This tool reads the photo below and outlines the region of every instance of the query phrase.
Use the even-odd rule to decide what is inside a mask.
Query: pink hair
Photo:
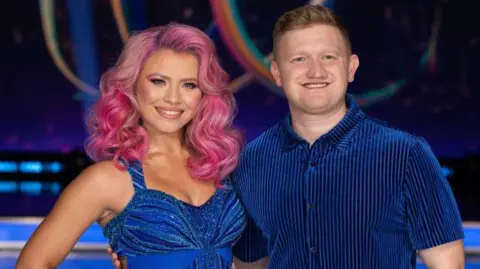
[[[199,58],[199,87],[203,93],[203,97],[192,121],[187,125],[185,133],[185,144],[193,154],[186,163],[192,177],[207,180],[214,180],[217,184],[236,167],[242,143],[242,138],[239,132],[231,126],[236,109],[236,104],[232,94],[227,88],[228,76],[221,67],[216,56],[216,52],[213,42],[201,31],[193,27],[179,24],[172,23],[165,26],[153,27],[136,34],[129,39],[115,66],[103,74],[100,83],[101,96],[94,106],[88,118],[87,124],[91,135],[86,144],[86,151],[94,161],[113,160],[117,167],[124,167],[119,160],[134,161],[141,161],[147,152],[149,145],[149,137],[145,129],[139,124],[140,116],[134,92],[137,78],[145,61],[156,51],[160,49],[168,49],[178,52],[186,52],[191,53]]]

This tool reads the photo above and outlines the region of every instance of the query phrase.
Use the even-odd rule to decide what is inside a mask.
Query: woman
[[[16,269],[41,268],[57,268],[84,231],[96,220],[101,224],[110,245],[120,255],[123,268],[230,268],[232,264],[231,247],[239,237],[245,225],[245,214],[228,181],[222,180],[235,168],[241,147],[240,134],[231,126],[235,105],[232,94],[226,88],[227,79],[216,58],[214,45],[204,33],[193,27],[176,24],[155,27],[139,33],[130,38],[116,65],[104,74],[100,84],[101,96],[89,117],[90,136],[86,150],[97,163],[83,171],[63,192],[53,209],[31,237],[20,255]]]

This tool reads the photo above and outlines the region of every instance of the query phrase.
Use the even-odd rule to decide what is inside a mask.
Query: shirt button
[[[312,209],[315,207],[314,203],[309,203],[308,206],[311,210]]]
[[[316,163],[317,162],[314,161],[310,162],[310,166],[312,166],[312,167],[316,165]]]
[[[316,247],[311,247],[310,250],[312,254],[315,254],[317,250],[316,251]]]

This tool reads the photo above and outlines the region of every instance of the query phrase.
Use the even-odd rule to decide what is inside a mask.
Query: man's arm
[[[419,252],[420,257],[421,257],[428,269],[461,269],[465,268],[465,260],[463,240],[458,240],[456,241],[437,246],[432,248],[421,250]]]
[[[269,261],[267,247],[267,240],[263,235],[261,231],[256,225],[254,221],[249,217],[247,217],[247,223],[246,228],[243,233],[240,239],[238,240],[233,248],[234,264],[236,269],[263,269],[267,267]]]
[[[269,258],[267,257],[261,259],[255,262],[250,263],[246,263],[241,261],[235,257],[234,257],[233,261],[234,265],[234,269],[266,269],[268,266]]]
[[[238,269],[267,269],[269,261],[268,252],[268,241],[261,230],[256,224],[249,211],[249,207],[245,205],[242,201],[242,203],[246,211],[246,226],[240,238],[233,247],[233,268]],[[246,151],[244,151],[241,155],[238,167],[231,175],[232,184],[240,200],[243,198],[242,194],[242,190],[240,182],[244,182],[246,184],[243,179],[248,179],[252,178],[248,172],[249,170],[246,165],[245,160],[249,160],[245,157]]]

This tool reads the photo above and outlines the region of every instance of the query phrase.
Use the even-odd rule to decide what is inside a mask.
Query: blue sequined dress
[[[105,225],[104,234],[108,239],[110,245],[118,255],[127,259],[127,269],[150,269],[155,268],[184,269],[189,268],[196,269],[231,268],[232,260],[232,246],[240,236],[245,226],[245,212],[229,182],[225,179],[224,188],[218,188],[214,195],[204,204],[200,206],[191,205],[163,192],[146,188],[141,165],[137,161],[128,167],[134,186],[135,194],[124,210]]]

